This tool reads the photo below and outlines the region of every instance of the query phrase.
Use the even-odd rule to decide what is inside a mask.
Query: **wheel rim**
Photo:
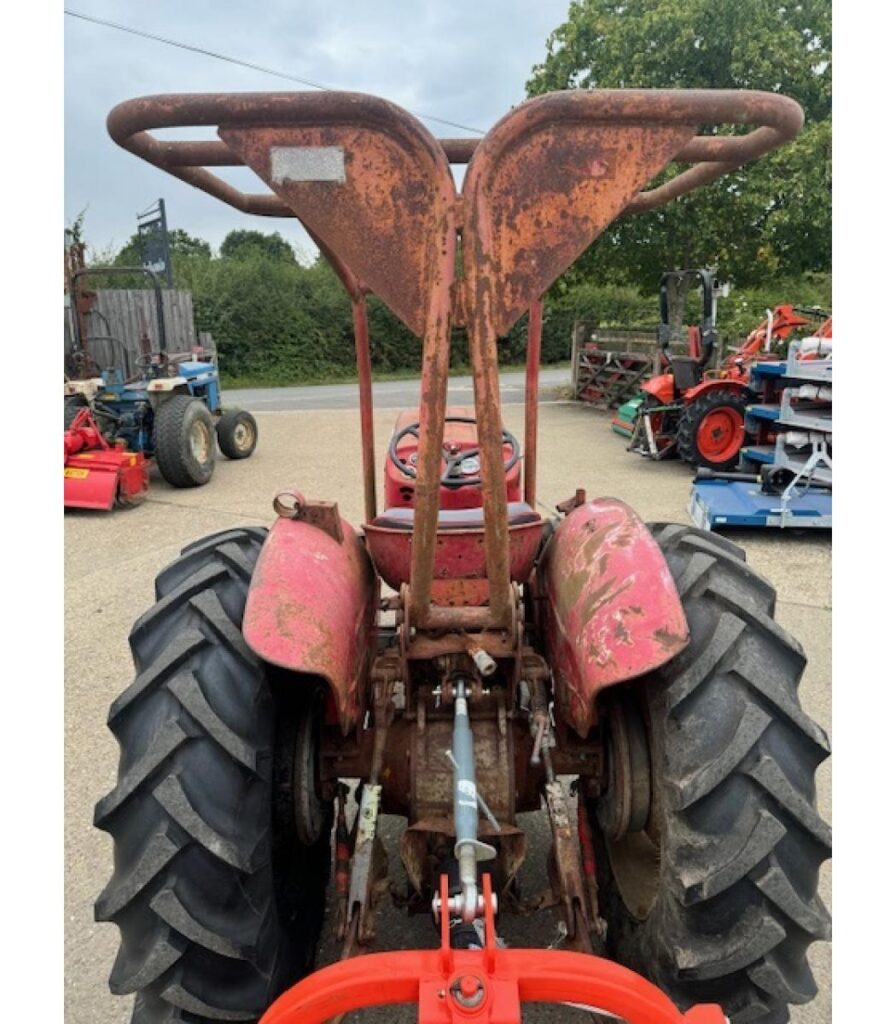
[[[236,425],[233,432],[233,439],[235,448],[241,452],[251,449],[254,442],[255,432],[252,426],[248,423],[244,421],[240,421]]]
[[[651,760],[648,745],[648,731],[642,712],[631,695],[625,694],[608,708],[605,750],[608,768],[608,786],[598,805],[598,819],[604,836],[609,864],[621,897],[632,916],[642,921],[648,917],[657,899],[660,879],[661,846],[653,795]]]
[[[734,457],[739,451],[742,445],[744,429],[743,419],[739,411],[732,407],[722,407],[711,411],[702,420],[698,428],[696,440],[699,454],[708,460],[715,462],[723,462]]]
[[[327,804],[320,798],[319,749],[317,730],[323,720],[323,712],[318,700],[313,707],[301,718],[296,732],[294,758],[294,787],[293,796],[296,833],[304,846],[312,846],[320,839],[327,819]]]
[[[189,435],[190,449],[192,456],[198,463],[202,465],[206,464],[209,460],[211,448],[211,439],[210,432],[207,425],[201,421],[197,421],[191,426]]]

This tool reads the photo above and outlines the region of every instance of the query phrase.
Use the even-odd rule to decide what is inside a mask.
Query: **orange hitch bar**
[[[441,941],[440,949],[375,953],[341,961],[313,973],[281,995],[262,1017],[260,1024],[319,1024],[352,1010],[404,1003],[418,1003],[418,1024],[519,1024],[523,1002],[557,1003],[614,1015],[629,1024],[728,1024],[719,1005],[698,1005],[682,1013],[665,994],[641,976],[613,962],[582,953],[557,950],[499,948],[496,943],[491,882],[489,874],[482,875],[485,914],[485,949],[461,951],[450,946],[448,912],[440,913]],[[441,876],[441,908],[449,907],[447,876]]]

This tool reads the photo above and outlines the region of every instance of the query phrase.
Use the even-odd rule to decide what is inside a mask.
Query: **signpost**
[[[168,289],[173,287],[172,271],[164,200],[160,198],[156,204],[138,215],[138,234],[141,263],[143,267],[158,274],[165,273]]]

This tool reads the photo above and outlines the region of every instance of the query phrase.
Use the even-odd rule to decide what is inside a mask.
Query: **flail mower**
[[[718,341],[716,325],[715,281],[708,270],[687,270],[664,273],[660,288],[661,321],[657,331],[660,357],[667,369],[641,385],[641,394],[623,407],[612,422],[613,430],[630,438],[629,449],[658,460],[675,454],[694,466],[724,471],[737,465],[744,442],[744,418],[749,395],[750,368],[763,359],[779,358],[772,346],[787,340],[794,331],[808,325],[818,312],[780,304],[747,337],[737,350],[726,356],[717,369],[707,369]],[[671,280],[695,279],[700,283],[703,308],[702,325],[688,327],[688,356],[668,355],[671,333],[669,318],[668,287]]]
[[[101,508],[110,509],[115,502],[124,505],[140,504],[145,497],[149,484],[149,467],[142,453],[128,451],[123,443],[110,444],[87,406],[77,410],[64,434],[64,507],[94,509]]]
[[[210,480],[215,466],[215,438],[222,453],[232,460],[250,457],[257,443],[257,423],[246,410],[223,410],[217,364],[200,349],[174,355],[168,351],[162,293],[156,275],[146,268],[114,267],[75,270],[71,275],[74,336],[72,362],[83,372],[64,382],[64,507],[103,510],[140,503],[148,492],[150,459],[155,461],[163,478],[175,488],[201,486]],[[142,352],[133,362],[129,346],[113,335],[88,338],[84,323],[89,302],[80,284],[87,275],[145,275],[151,280],[156,318],[155,344],[147,331],[141,339]],[[91,343],[102,341],[114,352],[109,365],[99,369]]]
[[[624,502],[575,494],[546,519],[536,500],[537,393],[543,293],[615,217],[651,209],[796,136],[803,119],[796,103],[770,93],[678,91],[563,91],[521,103],[480,141],[437,140],[409,113],[375,97],[346,93],[169,95],[132,100],[112,110],[109,132],[124,147],[248,214],[298,217],[332,265],[352,299],[360,388],[365,520],[357,530],[328,502],[285,488],[275,496],[272,529],[237,527],[195,542],[156,578],[156,603],[132,628],[135,680],[112,705],[108,722],[121,747],[118,784],[96,807],[95,823],[114,838],[114,875],[96,903],[97,920],[117,923],[122,941],[109,981],[115,993],[136,993],[133,1020],[142,1024],[225,1021],[308,1024],[371,1006],[412,1003],[423,1024],[515,1024],[528,1001],[575,1005],[636,1024],[778,1023],[815,993],[805,949],[829,933],[829,917],[816,892],[819,866],[829,855],[831,834],[815,808],[814,769],[829,753],[825,733],[800,710],[796,689],[805,663],[802,648],[773,621],[775,591],[728,541],[680,524],[644,524]],[[420,407],[399,417],[385,464],[386,507],[378,512],[366,300],[373,291],[423,340]],[[517,815],[544,807],[552,838],[548,870],[564,948],[510,949],[500,939],[502,916],[526,905],[519,878],[528,842]],[[388,889],[381,814],[407,817],[398,852],[407,878],[407,908],[433,916],[433,949],[374,952],[377,904]],[[500,407],[496,339],[529,310],[524,444],[504,430]],[[446,408],[451,330],[465,326],[474,376],[475,411]],[[313,973],[332,861],[335,927],[343,958]],[[243,195],[206,168],[246,164],[272,191]],[[220,141],[157,141],[153,129],[216,124]],[[656,189],[642,190],[672,160],[693,166]],[[700,136],[695,125],[752,125],[748,134]],[[449,162],[470,164],[458,196]],[[358,780],[353,824],[346,780]]]

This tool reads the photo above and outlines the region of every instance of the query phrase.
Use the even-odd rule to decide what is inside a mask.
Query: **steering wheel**
[[[139,371],[144,372],[159,371],[152,374],[157,377],[168,377],[176,374],[176,369],[166,353],[160,352],[151,352],[147,353],[142,353],[135,359],[135,364]]]
[[[463,486],[482,486],[481,476],[458,475],[458,470],[464,461],[479,455],[481,448],[477,447],[460,451],[455,455],[449,455],[443,451],[443,457],[447,465],[441,477],[441,486],[456,488]],[[402,461],[397,451],[399,443],[407,434],[419,439],[420,421],[415,421],[393,435],[390,442],[388,453],[390,460],[401,473],[414,480],[417,476],[416,468],[408,463]],[[505,475],[520,461],[521,454],[519,442],[506,428],[502,433],[502,445],[510,445],[511,453],[504,463]],[[459,423],[476,424],[476,419],[471,417],[445,416],[444,423]]]

